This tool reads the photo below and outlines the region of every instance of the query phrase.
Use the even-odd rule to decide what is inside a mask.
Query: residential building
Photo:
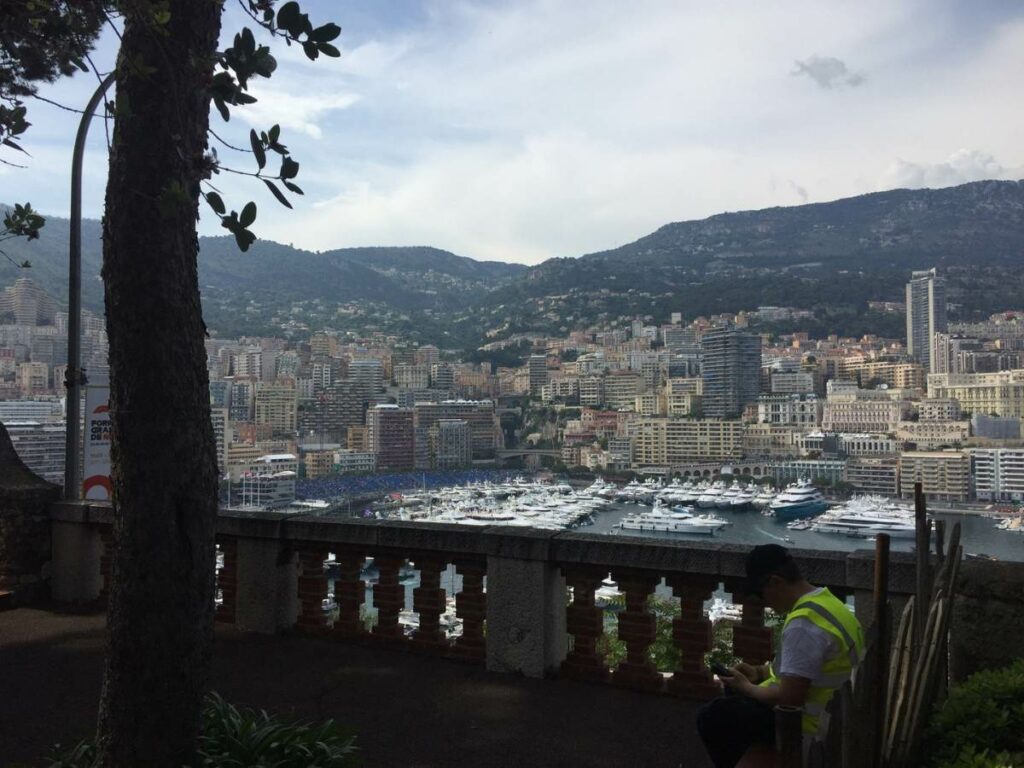
[[[349,364],[349,378],[355,382],[363,384],[371,395],[383,390],[384,373],[382,360],[366,358],[352,360]]]
[[[401,388],[412,389],[427,389],[430,385],[430,366],[423,364],[401,364],[394,367],[394,380],[396,385]]]
[[[0,316],[7,315],[7,321],[13,320],[16,325],[41,326],[53,324],[57,310],[57,302],[29,278],[24,277],[16,280],[13,285],[5,288],[0,296]]]
[[[18,387],[23,397],[46,394],[49,390],[49,368],[46,363],[38,362],[23,362],[18,365],[17,372]]]
[[[1024,448],[999,448],[995,449],[972,449],[970,453],[972,464],[972,475],[975,496],[980,500],[989,501],[1024,501]]]
[[[846,468],[846,482],[850,483],[859,493],[896,497],[899,493],[899,460],[895,457],[889,458],[860,458],[848,460]]]
[[[851,457],[880,456],[892,456],[899,452],[899,444],[896,439],[887,435],[847,433],[841,433],[835,436],[837,453]]]
[[[770,423],[746,424],[743,434],[742,450],[746,457],[792,456],[795,452],[795,438],[797,433],[792,426]]]
[[[961,409],[958,401],[950,398],[926,398],[917,403],[918,416],[921,421],[956,421],[961,419]]]
[[[742,456],[743,425],[736,421],[702,419],[698,420],[660,418],[646,419],[640,418],[633,424],[633,465],[638,466],[668,466],[698,461],[738,459]]]
[[[604,404],[611,410],[633,410],[637,395],[641,394],[643,388],[642,375],[634,371],[624,370],[617,370],[608,372],[604,379]]]
[[[547,360],[546,355],[531,355],[528,359],[529,387],[529,393],[533,396],[540,396],[542,388],[548,381]]]
[[[927,372],[934,372],[932,365],[932,347],[935,334],[947,332],[946,297],[944,279],[938,276],[935,268],[929,270],[912,272],[911,279],[906,287],[906,309],[907,353],[919,361]]]
[[[5,420],[4,425],[17,454],[29,469],[42,478],[52,483],[62,486],[64,481],[66,428],[65,422],[51,422],[28,420]]]
[[[1024,417],[1024,369],[1018,369],[991,373],[934,374],[928,375],[928,397],[958,400],[962,413],[1019,418]]]
[[[341,449],[335,452],[335,471],[343,474],[375,472],[377,465],[377,459],[376,454],[370,451],[360,451],[349,449]]]
[[[756,402],[760,391],[761,350],[761,337],[729,326],[711,328],[705,332],[701,340],[703,389],[702,412],[705,417],[712,419],[732,419],[739,418],[747,404]]]
[[[815,390],[815,379],[813,373],[804,371],[796,372],[772,371],[769,375],[770,389],[773,394],[812,394]]]
[[[543,402],[548,403],[556,401],[576,401],[579,395],[579,379],[573,375],[568,377],[555,377],[550,379],[548,383],[542,386],[541,391],[541,398]]]
[[[370,447],[376,457],[377,467],[382,470],[391,471],[401,471],[414,469],[415,459],[414,409],[405,409],[392,405],[378,405],[367,411],[367,423]]]
[[[814,482],[833,484],[845,481],[846,475],[847,459],[807,459],[778,462],[772,465],[770,469],[775,483],[781,485],[797,481],[801,479],[809,479]]]
[[[211,419],[215,440],[217,454],[218,472],[223,473],[226,467],[228,458],[227,453],[227,446],[230,442],[229,436],[228,417],[228,410],[225,408],[211,408]]]
[[[768,394],[759,396],[757,404],[757,421],[763,423],[807,426],[815,426],[821,423],[823,407],[822,401],[813,394]]]
[[[334,451],[325,450],[323,451],[310,451],[302,453],[302,464],[305,477],[311,479],[326,476],[333,472],[334,464]]]
[[[261,383],[256,390],[254,406],[254,421],[258,424],[270,424],[275,436],[294,434],[297,428],[297,393],[294,380],[282,379],[273,383]]]
[[[471,433],[472,459],[477,460],[493,459],[496,449],[501,447],[502,434],[493,401],[487,400],[476,401],[468,400],[447,400],[437,403],[417,403],[414,408],[416,426],[427,432],[442,420],[459,420],[467,423]]]
[[[914,483],[921,482],[924,494],[928,498],[940,501],[962,501],[967,499],[969,491],[971,463],[969,453],[957,451],[911,451],[902,453],[899,459],[900,493],[902,497],[914,497]]]
[[[580,377],[578,385],[579,389],[579,402],[581,406],[587,406],[598,407],[604,404],[605,399],[604,380],[603,375],[586,375]]]
[[[430,466],[435,469],[448,469],[468,466],[472,462],[473,450],[472,431],[470,425],[465,420],[439,419],[428,431]]]
[[[455,372],[452,366],[447,363],[435,363],[430,366],[430,387],[434,389],[452,391],[455,387]]]
[[[830,381],[822,416],[822,430],[830,432],[885,433],[892,432],[903,416],[906,407],[904,403],[894,399],[884,390],[863,390],[844,382]]]
[[[51,422],[63,420],[63,410],[61,402],[55,399],[37,399],[33,400],[0,400],[0,422],[6,424],[10,422]]]

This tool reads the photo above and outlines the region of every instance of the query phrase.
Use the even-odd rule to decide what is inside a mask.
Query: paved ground
[[[694,706],[678,700],[559,680],[535,680],[489,673],[477,667],[405,653],[289,636],[261,636],[218,629],[213,687],[230,701],[301,719],[333,718],[357,731],[365,765],[411,768],[563,766],[649,768],[705,768],[708,764],[693,726]],[[55,742],[70,744],[91,735],[102,672],[103,615],[53,608],[0,611],[0,765],[37,765]]]

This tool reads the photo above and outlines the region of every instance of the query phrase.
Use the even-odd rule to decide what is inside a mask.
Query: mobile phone
[[[721,677],[730,677],[734,674],[732,670],[721,663],[713,662],[709,666],[712,672]]]

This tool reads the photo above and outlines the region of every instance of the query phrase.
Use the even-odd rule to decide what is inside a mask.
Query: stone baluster
[[[718,695],[719,689],[705,663],[705,654],[713,648],[712,625],[704,611],[704,603],[712,596],[718,581],[697,576],[673,575],[666,580],[674,595],[680,598],[680,616],[673,621],[673,640],[680,653],[679,665],[668,683],[668,690],[678,696],[704,700]]]
[[[660,691],[664,685],[664,679],[649,656],[649,648],[656,636],[656,618],[648,609],[648,601],[660,580],[657,575],[626,570],[613,572],[613,577],[625,595],[626,609],[618,614],[618,636],[627,646],[627,657],[617,667],[612,675],[612,683],[618,686],[650,691]]]
[[[366,633],[360,612],[365,596],[365,582],[360,578],[365,555],[360,551],[340,550],[336,554],[338,565],[338,575],[334,584],[335,601],[338,605],[339,614],[332,631],[334,636],[347,639],[363,637]]]
[[[593,603],[595,592],[604,576],[602,572],[592,568],[563,566],[567,586],[572,588],[573,600],[566,608],[566,632],[573,637],[572,647],[561,665],[562,674],[571,679],[595,681],[604,681],[608,679],[609,671],[604,655],[598,650],[598,643],[603,634],[603,611]]]
[[[373,638],[380,641],[397,641],[403,639],[403,632],[398,620],[400,611],[403,609],[405,600],[405,587],[399,581],[400,570],[404,562],[403,558],[392,555],[375,557],[375,562],[379,570],[379,581],[373,587],[373,601],[377,611],[377,622],[372,630]]]
[[[325,545],[312,544],[297,548],[299,572],[297,587],[299,602],[299,612],[295,627],[300,631],[313,634],[320,634],[328,631],[328,619],[323,610],[323,601],[327,596],[327,579],[323,565],[328,554]]]
[[[773,654],[772,629],[764,625],[765,605],[755,596],[747,594],[744,587],[740,585],[727,585],[727,589],[732,593],[734,603],[742,605],[742,622],[733,628],[733,654],[749,664],[759,665],[767,662]]]
[[[420,586],[413,590],[413,607],[419,617],[419,626],[412,637],[414,645],[425,650],[440,651],[448,647],[447,637],[440,627],[440,618],[446,607],[446,592],[440,587],[441,575],[446,566],[446,561],[436,558],[416,557],[415,562],[420,574]]]
[[[100,570],[102,581],[102,586],[99,596],[99,600],[104,603],[108,601],[112,584],[113,569],[114,539],[113,527],[109,525],[105,525],[100,527],[100,533],[102,544],[102,553],[100,557]]]
[[[225,538],[217,542],[224,557],[222,567],[217,575],[217,586],[220,590],[222,599],[221,603],[216,609],[216,621],[234,624],[236,615],[237,593],[237,538]]]
[[[484,631],[484,623],[486,615],[486,595],[484,591],[484,578],[486,574],[485,562],[472,560],[455,560],[456,571],[462,577],[462,589],[456,596],[456,616],[464,621],[462,635],[457,638],[450,654],[454,657],[472,661],[482,661],[485,657],[486,649]]]

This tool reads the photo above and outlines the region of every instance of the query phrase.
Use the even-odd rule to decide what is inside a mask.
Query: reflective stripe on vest
[[[865,642],[860,624],[847,607],[826,588],[816,594],[809,594],[799,598],[786,617],[783,629],[795,618],[805,618],[817,627],[835,637],[839,648],[839,654],[824,663],[819,679],[812,681],[803,709],[802,727],[804,734],[817,734],[823,713],[835,690],[850,678],[853,669],[859,662],[863,654]],[[761,685],[779,684],[779,680],[770,661],[768,667],[768,677]]]

